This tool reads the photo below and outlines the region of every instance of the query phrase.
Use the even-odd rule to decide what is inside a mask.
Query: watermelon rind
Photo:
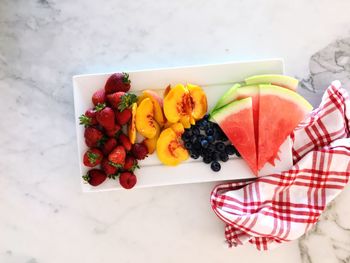
[[[249,97],[241,100],[234,101],[216,110],[211,116],[216,122],[220,122],[224,120],[227,116],[234,114],[244,109],[253,107],[252,106],[252,99],[253,98]]]
[[[245,79],[245,83],[248,85],[257,84],[271,84],[276,86],[280,86],[291,90],[296,91],[298,86],[299,81],[296,79],[292,77],[284,75],[276,74],[266,74],[264,75],[256,75]]]

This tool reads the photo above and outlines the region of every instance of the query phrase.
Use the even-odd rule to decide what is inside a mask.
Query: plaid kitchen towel
[[[316,222],[328,203],[334,199],[343,189],[348,182],[350,174],[350,102],[347,92],[341,88],[340,81],[334,81],[324,94],[320,106],[311,113],[308,118],[295,129],[292,135],[294,165],[291,170],[250,180],[221,184],[215,187],[211,195],[211,203],[213,210],[218,217],[226,223],[225,232],[226,240],[230,247],[240,245],[249,242],[254,245],[260,250],[267,250],[281,243],[297,239],[309,230]]]

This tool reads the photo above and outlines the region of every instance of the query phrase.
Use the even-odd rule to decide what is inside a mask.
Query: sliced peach
[[[184,129],[184,125],[183,127],[182,123],[174,123],[176,124],[172,124],[170,127],[176,134],[179,137],[181,137],[185,130]]]
[[[171,89],[171,85],[169,84],[164,91],[163,96],[164,97],[166,97],[169,92]]]
[[[192,117],[196,120],[203,118],[207,111],[208,106],[207,102],[207,98],[206,95],[201,87],[196,85],[191,84],[187,84],[187,87],[189,91],[191,100],[192,112]]]
[[[164,130],[163,130],[160,135],[157,142],[157,154],[159,159],[163,164],[168,165],[174,166],[185,160],[189,157],[188,151],[184,148],[180,141],[180,139],[172,128],[168,128]]]
[[[180,121],[182,124],[186,129],[191,127],[191,119],[189,115],[183,115],[182,117],[181,115]]]
[[[163,99],[155,92],[151,90],[144,90],[142,93],[142,97],[146,98],[150,98],[153,104],[154,108],[154,118],[162,128],[166,121],[163,111]]]
[[[148,150],[148,153],[151,154],[156,150],[157,141],[159,137],[160,133],[160,128],[158,124],[156,123],[155,122],[155,126],[157,130],[156,135],[152,138],[146,138],[143,142],[146,146]]]
[[[131,120],[128,127],[128,135],[131,143],[134,144],[136,140],[136,116],[137,108],[137,104],[136,102],[132,104],[132,108],[131,109],[132,113]]]
[[[141,101],[141,102],[137,108],[136,115],[136,128],[139,133],[143,136],[147,138],[153,138],[156,134],[157,130],[156,125],[156,123],[154,119],[154,113],[153,104],[151,100],[152,99],[146,98]]]
[[[175,123],[179,121],[183,116],[188,115],[189,109],[187,108],[191,106],[189,97],[189,93],[187,89],[184,85],[180,84],[179,84],[170,90],[164,99],[164,112],[165,116],[169,122]],[[184,125],[186,128],[185,124]]]

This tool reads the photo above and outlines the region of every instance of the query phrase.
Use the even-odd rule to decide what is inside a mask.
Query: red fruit
[[[116,167],[111,165],[108,160],[107,158],[104,158],[101,163],[101,167],[106,174],[109,178],[115,179],[116,174],[117,176],[118,168]]]
[[[117,140],[114,138],[109,138],[102,146],[102,151],[105,156],[107,156],[117,145]]]
[[[133,155],[136,159],[141,160],[147,157],[148,151],[147,147],[142,143],[137,143],[132,145],[132,149],[131,151]]]
[[[105,181],[107,177],[104,171],[103,171],[99,169],[90,169],[87,174],[82,177],[86,182],[93,186],[97,186],[104,182]]]
[[[103,157],[103,155],[101,151],[97,149],[93,148],[95,149],[90,149],[84,153],[83,161],[84,165],[90,167],[94,167],[100,164]]]
[[[93,104],[96,106],[99,104],[102,104],[106,102],[106,98],[105,91],[104,89],[99,89],[101,90],[98,90],[93,94],[92,99]]]
[[[117,167],[123,167],[123,166],[125,162],[126,153],[124,147],[122,146],[117,146],[108,156],[108,160],[113,163],[111,164]]]
[[[128,123],[128,122],[131,118],[132,114],[132,111],[129,109],[125,109],[124,111],[120,112],[116,111],[115,116],[117,121],[120,125],[124,125]]]
[[[130,155],[127,155],[125,159],[125,163],[123,169],[125,171],[129,171],[133,172],[136,168],[139,168],[137,160],[135,159],[136,158]]]
[[[122,144],[127,151],[130,151],[132,147],[132,145],[129,138],[123,133],[121,133],[118,138],[118,139],[120,143],[121,144]]]
[[[96,118],[99,124],[107,130],[110,130],[114,128],[115,124],[115,116],[114,112],[110,107],[106,107],[105,104],[100,104],[96,106],[96,112],[97,110]]]
[[[137,177],[131,172],[122,172],[119,177],[119,181],[121,186],[126,189],[130,189],[134,187],[136,185],[137,181]]]
[[[117,110],[122,111],[128,108],[130,108],[133,103],[137,102],[137,96],[134,94],[122,92],[115,92],[115,93],[108,95],[107,98],[112,107]]]
[[[96,111],[93,109],[89,109],[84,113],[86,114],[82,114],[79,118],[80,122],[80,125],[84,125],[85,127],[98,124],[97,123],[96,116]]]
[[[86,144],[90,147],[94,147],[98,145],[101,140],[103,139],[103,135],[101,131],[93,127],[86,127],[85,130],[84,135]]]
[[[130,88],[130,84],[131,82],[129,79],[129,74],[122,72],[124,73],[115,73],[110,76],[107,80],[105,86],[105,92],[108,94],[113,93],[119,91],[127,92]]]
[[[110,137],[114,137],[118,136],[121,129],[121,126],[119,124],[115,124],[115,125],[112,129],[108,130],[106,130],[106,134]]]

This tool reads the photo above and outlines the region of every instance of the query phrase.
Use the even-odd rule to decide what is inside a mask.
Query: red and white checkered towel
[[[340,81],[334,81],[324,94],[320,107],[313,111],[307,119],[296,128],[292,134],[294,165],[291,170],[255,179],[222,184],[215,187],[211,196],[211,204],[214,211],[219,218],[226,223],[225,236],[230,247],[240,245],[249,242],[253,244],[260,250],[267,250],[281,243],[297,239],[309,230],[316,222],[328,203],[334,199],[343,189],[348,182],[350,174],[350,102],[347,92],[341,87]]]

